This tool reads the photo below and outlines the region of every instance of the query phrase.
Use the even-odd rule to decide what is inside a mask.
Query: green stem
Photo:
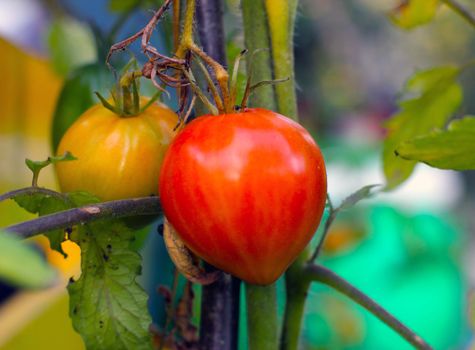
[[[246,285],[247,301],[247,316],[249,339],[249,350],[255,350],[267,349],[271,350],[278,349],[278,326],[276,294],[276,286],[273,284],[269,286],[262,286]],[[252,71],[255,73],[252,79],[256,82],[273,79],[271,56],[269,50],[262,50],[270,48],[269,35],[264,4],[262,0],[242,0],[242,9],[245,39],[245,44],[250,53],[249,57],[253,60],[247,59],[246,64],[248,74]],[[256,91],[250,98],[250,106],[254,107],[256,106],[272,110],[276,110],[276,104],[274,90],[273,86],[267,85]],[[254,55],[253,53],[260,49],[262,51]]]
[[[183,29],[178,48],[175,55],[179,58],[183,58],[185,54],[190,47],[193,43],[193,27],[194,17],[196,5],[196,0],[186,0],[186,6],[183,24]]]
[[[39,174],[41,169],[37,169],[32,171],[33,172],[32,183],[32,187],[38,187],[38,182]]]
[[[296,98],[294,72],[293,38],[296,9],[298,4],[298,0],[264,0],[271,42],[274,73],[274,79],[280,79],[289,78],[287,82],[275,86],[275,90],[277,101],[278,111],[292,119],[298,120],[297,102]]]
[[[337,215],[339,211],[340,210],[334,208],[329,196],[327,194],[327,199],[329,206],[329,215],[325,223],[323,231],[316,248],[313,253],[309,260],[309,262],[313,262],[316,260],[320,253],[326,240],[329,230]]]
[[[276,307],[277,303],[276,298],[276,289],[274,285],[268,286],[261,286],[246,284],[247,321],[248,327],[248,341],[249,349],[270,350],[275,350],[278,342],[278,330],[277,317],[269,317],[276,314]]]
[[[308,249],[306,249],[292,265],[287,271],[285,276],[286,280],[286,298],[287,296],[284,318],[284,322],[281,337],[280,350],[294,350],[298,349],[299,340],[307,293],[310,285],[310,281],[304,273],[303,267],[308,257]]]
[[[245,40],[245,44],[250,54],[247,56],[246,63],[248,75],[252,70],[253,74],[252,79],[255,82],[273,79],[271,55],[270,49],[269,34],[266,15],[263,0],[242,0],[242,8]],[[273,86],[265,86],[250,97],[250,106],[258,106],[272,110],[276,110],[276,104]],[[262,50],[255,54],[256,50]]]
[[[263,0],[255,2],[265,9],[268,27],[267,38],[271,45],[272,62],[274,71],[274,78],[289,78],[289,81],[275,86],[276,104],[279,112],[293,119],[298,121],[297,101],[295,89],[294,74],[293,39],[294,25],[298,0]],[[286,293],[287,299],[280,345],[281,349],[293,350],[298,348],[299,339],[307,292],[310,284],[303,273],[303,266],[309,255],[308,247],[292,265],[286,273]],[[254,37],[256,31],[252,30]]]
[[[39,193],[49,196],[57,198],[62,200],[64,197],[61,193],[45,188],[33,186],[32,187],[28,187],[10,191],[1,195],[0,196],[0,202],[5,200],[8,199],[12,199],[17,196],[24,195],[30,195],[32,196]]]

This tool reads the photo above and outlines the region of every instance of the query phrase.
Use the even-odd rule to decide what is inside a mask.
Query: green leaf
[[[99,202],[98,198],[86,192],[74,192],[66,194],[62,194],[54,191],[45,190],[45,192],[36,192],[17,195],[12,198],[18,205],[33,214],[37,214],[40,216],[46,215],[65,210],[90,204]],[[62,249],[61,244],[65,239],[65,235],[64,230],[54,230],[43,233],[49,238],[51,249],[55,250],[66,256]]]
[[[45,167],[49,166],[50,164],[54,164],[63,161],[69,161],[78,159],[68,152],[65,152],[65,154],[60,156],[50,157],[43,161],[33,161],[29,159],[25,159],[25,163],[30,170],[32,171],[33,175],[32,182],[32,186],[37,186],[38,179],[40,171]]]
[[[72,18],[66,17],[53,21],[48,37],[48,46],[51,57],[51,61],[56,72],[61,75],[65,75],[73,69],[84,64],[96,61],[97,57],[94,36],[88,26]]]
[[[336,209],[341,210],[345,210],[350,208],[356,204],[361,200],[369,198],[375,194],[374,188],[383,187],[380,185],[374,184],[372,185],[368,185],[361,188],[343,200],[339,207]]]
[[[77,192],[72,192],[65,194],[65,195],[72,204],[71,208],[84,206],[87,205],[100,202],[100,199],[94,195],[84,191],[75,191]]]
[[[447,130],[437,130],[428,135],[422,136],[401,144],[396,151],[398,155],[406,159],[420,161],[437,168],[459,170],[471,170],[475,169],[475,117],[465,117],[464,119],[456,120],[449,124]]]
[[[68,209],[60,193],[57,193],[51,190],[51,194],[43,193],[30,193],[17,195],[12,198],[18,205],[27,211],[33,214],[39,214],[41,211],[43,214],[49,214],[61,210]],[[50,209],[42,209],[43,206]]]
[[[399,102],[400,110],[386,124],[388,133],[384,142],[383,157],[383,168],[387,183],[387,188],[391,189],[396,187],[406,180],[411,174],[417,162],[402,159],[395,154],[396,148],[403,142],[411,140],[418,136],[425,135],[433,130],[443,128],[462,102],[462,89],[456,80],[460,72],[460,68],[452,66],[444,66],[418,72],[408,80],[404,91],[410,98]]]
[[[99,101],[94,97],[95,90],[103,95],[108,94],[110,88],[114,83],[113,74],[109,72],[104,63],[92,63],[80,67],[74,70],[66,79],[60,93],[53,117],[52,130],[52,146],[53,152],[56,152],[60,141],[67,129],[88,109]]]
[[[410,29],[430,22],[435,16],[440,4],[440,0],[408,0],[404,1],[388,15],[394,24],[404,29]]]
[[[74,327],[81,335],[88,349],[151,349],[151,339],[148,331],[151,319],[147,310],[147,295],[134,279],[141,273],[141,265],[140,256],[129,247],[135,234],[120,222],[104,221],[98,221],[79,227],[77,233],[72,235],[72,239],[81,247],[81,264],[82,274],[78,280],[69,284],[68,289],[70,296],[70,314]]]
[[[41,216],[50,214],[71,208],[61,194],[51,191],[51,194],[42,193],[24,194],[18,195],[12,198],[18,205],[33,214],[37,214]],[[66,255],[62,249],[61,244],[65,238],[64,230],[52,230],[52,231],[44,233],[48,238],[50,242],[51,249],[55,250],[66,256]]]
[[[57,272],[50,266],[46,262],[39,252],[30,245],[20,240],[16,237],[10,234],[4,232],[0,232],[0,279],[19,287],[28,288],[43,288],[51,286],[57,281]]]

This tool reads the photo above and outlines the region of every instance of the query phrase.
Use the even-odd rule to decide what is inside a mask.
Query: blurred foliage
[[[126,12],[138,5],[140,3],[145,1],[139,0],[110,0],[109,3],[109,9],[114,12]],[[150,2],[152,1],[147,1]]]
[[[393,23],[402,28],[406,29],[410,29],[429,22],[435,17],[437,10],[440,4],[440,0],[403,0],[401,4],[391,12],[389,16]]]
[[[57,279],[57,274],[55,270],[46,263],[39,250],[36,250],[31,246],[14,236],[5,232],[0,232],[0,279],[19,287],[28,288],[43,288],[51,286]]]
[[[69,302],[65,287],[68,280],[73,276],[79,276],[80,272],[79,265],[80,254],[79,247],[70,241],[66,241],[62,244],[62,248],[67,255],[66,259],[59,253],[49,249],[49,240],[43,236],[37,236],[34,240],[36,247],[40,249],[45,253],[48,263],[56,269],[59,281],[55,287],[43,290],[23,291],[17,294],[7,301],[2,303],[0,309],[0,349],[5,350],[48,349],[66,349],[75,350],[84,349],[84,345],[82,340],[72,327],[68,312]]]
[[[475,169],[475,118],[471,117],[466,117],[460,120],[456,120],[449,124],[447,130],[438,130],[428,135],[418,137],[410,141],[402,143],[396,150],[397,154],[406,159],[415,160],[426,163],[431,166],[443,169],[466,170]]]
[[[79,350],[84,350],[85,348],[80,336],[72,329],[68,313],[69,298],[65,292],[59,293],[62,289],[56,289],[39,294],[31,294],[18,296],[11,304],[5,305],[2,311],[8,313],[8,323],[2,323],[3,319],[0,317],[0,349],[5,350],[46,349],[54,350],[58,349]],[[5,333],[12,338],[5,342]],[[12,327],[18,323],[22,325],[17,329]]]
[[[59,75],[66,75],[74,68],[95,61],[97,57],[94,35],[89,27],[71,18],[59,18],[52,23],[48,37],[48,46],[51,62],[54,69]]]
[[[157,10],[162,4],[164,0],[109,0],[109,7],[110,11],[115,12],[127,12],[140,6],[141,8],[148,9],[152,9]]]
[[[53,116],[53,120],[51,132],[52,149],[55,154],[62,137],[66,131],[80,115],[93,105],[98,102],[97,98],[94,96],[94,92],[99,92],[102,96],[107,96],[114,82],[113,75],[106,67],[104,63],[97,62],[81,66],[71,71],[65,81],[60,93]]]
[[[417,73],[409,79],[405,86],[404,93],[407,98],[399,102],[400,110],[385,124],[389,132],[384,142],[383,159],[383,166],[388,188],[394,188],[406,180],[411,174],[417,162],[404,160],[397,157],[394,151],[402,142],[411,140],[415,137],[428,133],[434,129],[444,127],[453,114],[459,107],[462,101],[462,89],[456,80],[460,72],[460,68],[452,66],[444,66],[421,71]]]

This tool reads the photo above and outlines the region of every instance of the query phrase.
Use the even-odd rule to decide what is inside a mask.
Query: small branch
[[[315,250],[309,260],[309,262],[314,262],[319,255],[328,234],[329,230],[339,211],[340,210],[334,208],[330,198],[327,194],[330,211],[329,210],[329,215],[325,223],[324,229],[321,237]]]
[[[311,263],[315,261],[319,254],[322,248],[329,231],[329,229],[340,211],[348,209],[352,207],[362,200],[370,197],[377,192],[372,191],[376,188],[382,189],[381,185],[374,184],[372,185],[367,185],[359,189],[343,200],[339,206],[335,208],[333,205],[329,195],[327,193],[327,200],[329,207],[329,216],[325,224],[323,233],[317,246],[309,261]]]
[[[348,282],[330,270],[320,265],[308,264],[305,267],[305,271],[312,280],[320,282],[333,288],[351,299],[363,307],[391,328],[405,339],[417,349],[426,350],[430,350],[433,348],[419,336],[412,331],[387,311],[365,294],[353,286]]]
[[[462,5],[456,0],[442,0],[443,4],[444,3],[455,12],[465,19],[468,23],[474,27],[475,27],[475,16],[466,8]]]
[[[4,230],[14,233],[23,238],[28,238],[38,234],[57,229],[65,229],[78,224],[83,224],[87,222],[107,217],[114,218],[120,218],[133,216],[150,215],[158,215],[162,213],[161,207],[158,197],[144,197],[139,198],[120,200],[94,204],[50,214],[28,221],[6,227]]]
[[[21,195],[32,195],[37,194],[39,193],[58,198],[63,199],[65,198],[59,193],[55,191],[40,187],[32,186],[33,187],[28,187],[11,191],[0,195],[0,202]]]

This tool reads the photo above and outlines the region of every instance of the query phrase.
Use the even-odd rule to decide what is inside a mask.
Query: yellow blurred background
[[[40,160],[47,158],[51,153],[49,141],[51,119],[58,94],[63,80],[55,74],[46,60],[27,52],[0,38],[0,75],[2,82],[0,90],[0,190],[4,192],[15,188],[30,186],[31,174],[23,162],[25,158]],[[69,302],[65,286],[70,277],[79,273],[79,248],[71,242],[63,242],[63,249],[69,257],[65,259],[58,253],[50,250],[48,241],[44,236],[34,240],[44,250],[49,261],[61,271],[63,278],[59,286],[36,292],[19,292],[0,305],[0,350],[50,349],[83,349],[84,345],[80,337],[72,328],[69,316]],[[1,227],[34,217],[19,207],[13,201],[0,202],[0,223]],[[56,185],[52,168],[47,168],[40,174],[39,185],[55,189]]]

